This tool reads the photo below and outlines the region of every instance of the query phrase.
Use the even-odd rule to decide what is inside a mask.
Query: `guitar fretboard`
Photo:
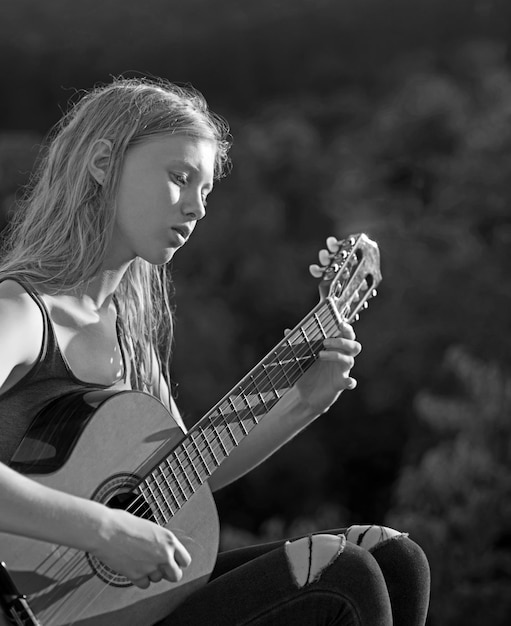
[[[216,405],[191,429],[183,440],[162,463],[157,466],[139,485],[139,489],[159,524],[166,524],[208,478],[223,461],[267,414],[278,401],[299,379],[314,362],[323,346],[323,340],[336,334],[341,320],[335,304],[328,297],[308,314],[296,328],[292,331]]]

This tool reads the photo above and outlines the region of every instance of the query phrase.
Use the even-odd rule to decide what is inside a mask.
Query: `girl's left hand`
[[[354,357],[359,354],[362,348],[360,343],[355,340],[355,334],[351,325],[343,323],[338,337],[324,339],[324,349],[320,352],[317,360],[295,384],[295,390],[299,393],[300,401],[312,412],[316,415],[326,412],[337,399],[342,391],[346,389],[354,389],[357,383],[349,374],[354,364]]]

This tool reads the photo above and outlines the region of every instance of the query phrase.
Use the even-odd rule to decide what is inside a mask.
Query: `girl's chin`
[[[142,258],[152,265],[163,265],[171,261],[173,257],[177,250],[174,248],[166,248],[157,254],[155,250],[151,255],[147,255]]]

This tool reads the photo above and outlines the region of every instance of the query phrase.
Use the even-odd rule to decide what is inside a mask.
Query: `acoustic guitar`
[[[171,529],[191,553],[192,562],[179,583],[163,581],[142,590],[89,554],[67,547],[0,533],[0,625],[51,626],[110,626],[114,624],[146,626],[163,618],[195,590],[206,583],[215,563],[219,540],[218,517],[207,479],[315,361],[325,338],[337,335],[342,321],[353,322],[372,296],[381,278],[378,246],[363,233],[341,240],[327,239],[328,250],[319,254],[322,265],[311,266],[311,273],[320,279],[320,300],[316,307],[291,331],[185,435],[159,400],[143,392],[88,389],[63,396],[47,405],[35,418],[12,459],[10,466],[43,485],[127,510]]]

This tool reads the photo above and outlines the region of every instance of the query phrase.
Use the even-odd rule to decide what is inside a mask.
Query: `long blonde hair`
[[[108,85],[96,87],[78,100],[49,135],[49,140],[25,196],[21,200],[5,236],[0,264],[0,276],[16,275],[25,279],[35,287],[59,291],[79,287],[97,275],[106,254],[115,218],[118,185],[126,151],[132,145],[161,134],[180,133],[215,141],[217,147],[215,169],[216,178],[222,177],[228,166],[229,135],[226,121],[210,111],[202,94],[193,88],[178,86],[163,80],[118,78]],[[128,351],[136,373],[136,387],[146,389],[153,376],[153,352],[157,354],[160,368],[167,374],[173,334],[173,319],[170,301],[170,275],[166,266],[154,266],[138,257],[133,261],[124,275],[115,295],[118,311],[118,321],[124,346]],[[100,138],[112,143],[112,153],[104,182],[100,186],[89,172],[87,164],[92,151]]]

